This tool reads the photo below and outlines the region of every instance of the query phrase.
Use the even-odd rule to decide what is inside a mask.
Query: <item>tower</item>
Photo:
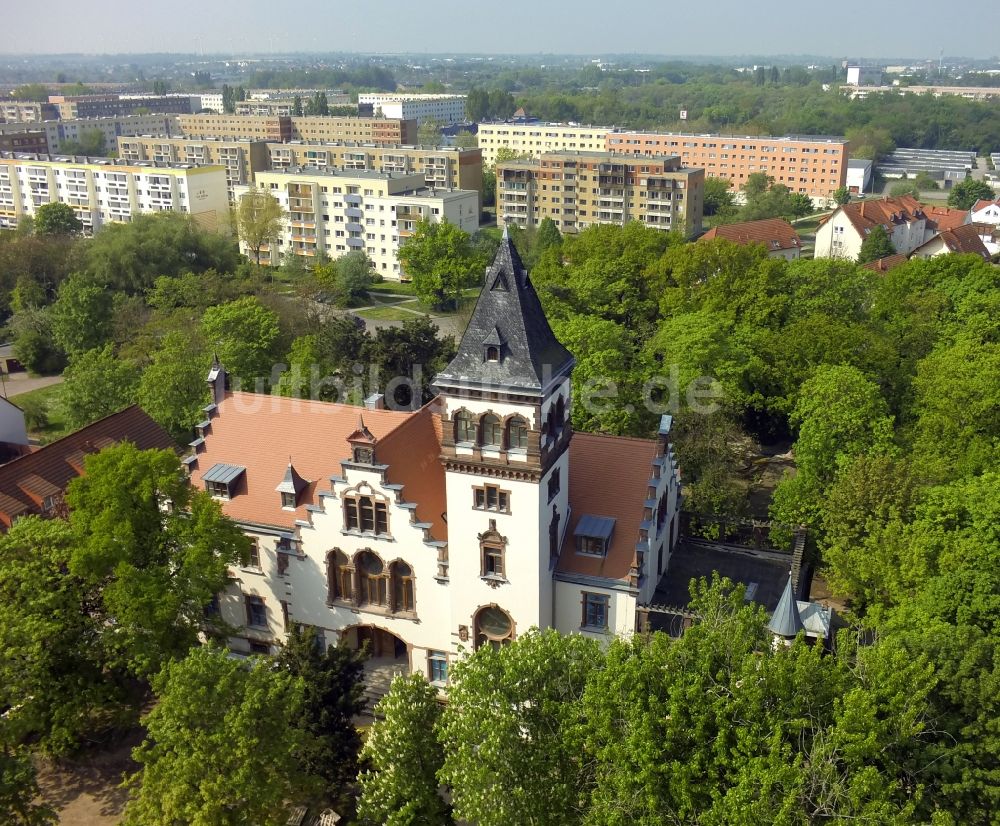
[[[448,527],[448,565],[454,633],[466,648],[484,644],[501,645],[533,625],[552,626],[552,570],[568,520],[569,446],[573,434],[569,418],[573,356],[556,340],[517,251],[505,230],[498,252],[486,273],[484,286],[454,359],[435,379],[441,405],[442,459],[445,468]]]

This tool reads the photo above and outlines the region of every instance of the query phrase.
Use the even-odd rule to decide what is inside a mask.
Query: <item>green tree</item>
[[[33,372],[47,375],[60,373],[65,365],[65,355],[55,343],[52,331],[52,316],[49,308],[31,309],[19,311],[10,321],[9,329],[12,334],[14,352],[21,364]]]
[[[73,208],[67,204],[59,202],[45,204],[39,207],[34,216],[34,232],[39,235],[72,235],[82,231],[83,225]]]
[[[469,121],[475,122],[484,121],[489,117],[490,107],[489,94],[487,90],[474,87],[467,92],[466,103],[466,116]]]
[[[724,178],[714,177],[705,178],[703,201],[704,214],[710,216],[725,212],[734,207],[733,195],[730,191],[730,181]]]
[[[123,821],[130,826],[174,826],[179,823],[232,825],[252,823],[278,823],[286,801],[315,789],[315,779],[304,773],[295,756],[308,744],[308,738],[295,724],[302,709],[304,681],[274,667],[267,659],[233,660],[226,650],[207,647],[193,650],[184,660],[168,664],[153,682],[158,701],[145,719],[147,738],[132,754],[143,767],[127,781],[133,790]]]
[[[909,180],[904,178],[892,184],[889,189],[890,196],[895,197],[909,196],[919,199],[920,195],[920,188],[915,180]]]
[[[361,739],[353,719],[364,711],[364,662],[368,654],[351,650],[343,640],[337,645],[323,646],[314,627],[301,628],[293,625],[277,659],[278,668],[303,683],[303,690],[300,714],[294,725],[308,736],[296,755],[300,770],[311,776],[322,778],[326,785],[326,793],[334,798],[343,796],[345,787],[354,781],[358,771],[358,756],[361,746]]]
[[[68,427],[75,430],[135,403],[140,377],[135,366],[117,357],[112,346],[108,344],[72,357],[64,375],[64,381],[60,388],[59,404],[63,407]]]
[[[496,187],[496,174],[494,170],[484,168],[482,180],[483,180],[483,207],[495,205]]]
[[[294,117],[303,117],[303,105],[302,96],[296,95],[293,100],[292,115]]]
[[[49,97],[49,90],[44,84],[38,83],[29,83],[17,87],[9,94],[13,100],[40,102],[47,102]]]
[[[206,310],[202,318],[202,332],[205,340],[233,376],[239,378],[246,387],[253,387],[259,378],[267,379],[275,359],[274,347],[280,334],[277,315],[262,305],[259,299],[253,296],[247,296]]]
[[[534,242],[532,246],[532,259],[535,260],[548,250],[553,248],[557,249],[561,246],[563,238],[558,228],[553,220],[549,217],[545,217],[539,225],[534,237]]]
[[[159,276],[175,276],[188,272],[201,273],[210,269],[224,273],[235,271],[240,259],[238,250],[231,238],[200,228],[190,216],[172,212],[138,215],[128,223],[116,223],[105,226],[86,245],[82,269],[95,283],[103,285],[110,290],[118,290],[133,294],[147,291]]]
[[[363,250],[355,250],[344,255],[325,265],[317,265],[314,269],[314,277],[321,288],[328,292],[334,303],[341,307],[350,307],[367,298],[367,291],[374,281],[374,266],[371,260]]]
[[[74,543],[68,571],[101,592],[94,609],[102,621],[102,645],[110,661],[141,677],[151,675],[166,661],[183,655],[195,644],[204,625],[204,608],[228,583],[228,566],[247,558],[250,542],[235,524],[221,513],[219,502],[189,484],[176,453],[170,450],[141,450],[125,442],[86,457],[84,475],[71,481],[66,495]]]
[[[884,128],[867,125],[847,129],[845,135],[849,143],[851,157],[869,159],[876,163],[896,147],[891,132]]]
[[[530,159],[533,155],[529,152],[519,152],[508,146],[499,146],[495,154],[496,164],[511,161]]]
[[[877,224],[863,240],[858,258],[858,263],[862,264],[877,260],[881,258],[895,254],[896,250],[888,234],[883,226]]]
[[[142,372],[137,393],[137,400],[144,410],[179,441],[189,436],[192,428],[203,416],[201,409],[207,402],[208,391],[205,381],[212,355],[198,339],[180,330],[168,332],[152,355],[150,363]]]
[[[55,814],[48,805],[37,802],[40,795],[35,770],[27,750],[8,745],[0,733],[0,819],[10,826],[50,826],[57,822]]]
[[[439,328],[428,318],[415,318],[396,325],[379,328],[365,350],[366,360],[378,368],[379,387],[369,389],[389,389],[393,380],[400,376],[414,380],[419,398],[413,399],[410,385],[403,385],[395,389],[393,401],[402,408],[427,403],[434,395],[430,385],[434,376],[447,365],[455,353],[456,347],[453,337],[439,337]]]
[[[395,677],[386,696],[380,701],[376,709],[377,717],[369,731],[362,753],[362,759],[370,767],[361,772],[358,778],[361,794],[358,806],[359,817],[363,822],[391,826],[434,826],[451,822],[438,788],[437,774],[443,765],[444,753],[436,732],[441,713],[436,691],[419,673]]]
[[[940,187],[936,180],[928,173],[924,171],[919,171],[914,178],[914,182],[918,188],[919,191],[932,191],[940,189]]]
[[[833,193],[832,197],[837,205],[846,205],[851,199],[851,194],[849,189],[845,186],[839,186]]]
[[[109,155],[104,132],[100,129],[82,129],[75,140],[64,141],[60,143],[59,150],[61,154],[90,156],[91,157],[103,157]]]
[[[469,234],[447,221],[436,223],[423,220],[417,224],[413,233],[399,249],[398,255],[404,274],[411,278],[416,292],[423,302],[436,309],[452,308],[456,306],[464,288],[474,283],[477,273],[485,264],[476,253]]]
[[[105,289],[94,283],[86,276],[75,274],[60,285],[57,299],[51,307],[51,326],[53,338],[60,349],[72,356],[103,345],[111,335],[113,296]]]
[[[59,755],[71,753],[88,734],[131,716],[122,706],[125,698],[121,683],[104,667],[100,624],[88,607],[95,594],[81,578],[66,570],[74,545],[72,531],[63,520],[28,516],[18,520],[0,539],[0,641],[5,655],[0,660],[0,704],[6,710],[3,719],[5,743],[34,740],[44,752]]]
[[[265,190],[253,187],[241,197],[235,209],[235,222],[239,238],[253,254],[256,264],[260,267],[261,251],[262,247],[267,244],[274,244],[280,235],[287,214],[273,195]]]
[[[475,134],[467,130],[461,130],[454,137],[453,145],[462,149],[473,149],[478,147],[478,140]]]
[[[565,636],[553,630],[530,631],[498,650],[484,644],[469,657],[456,663],[452,671],[449,701],[440,721],[440,736],[446,756],[438,777],[451,788],[455,817],[485,826],[517,823],[564,824],[580,822],[587,766],[581,759],[580,725],[583,721],[581,699],[589,677],[603,665],[600,643],[579,635]]]
[[[985,180],[968,177],[952,187],[948,197],[948,205],[959,209],[968,210],[980,199],[991,200],[996,198],[996,193]]]
[[[426,119],[418,126],[418,132],[417,143],[422,146],[437,146],[441,144],[441,131],[443,124],[438,121],[431,119]]]

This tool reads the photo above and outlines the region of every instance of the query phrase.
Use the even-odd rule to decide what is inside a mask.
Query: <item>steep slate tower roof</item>
[[[573,356],[556,338],[549,325],[535,291],[519,256],[506,230],[492,265],[487,270],[485,284],[455,357],[445,370],[436,377],[435,384],[442,388],[480,388],[485,385],[497,390],[509,390],[541,393],[553,379],[567,373],[574,364]],[[499,359],[495,361],[486,359],[486,347],[499,348]]]
[[[792,587],[791,575],[768,625],[768,629],[777,636],[787,638],[793,638],[804,628]]]

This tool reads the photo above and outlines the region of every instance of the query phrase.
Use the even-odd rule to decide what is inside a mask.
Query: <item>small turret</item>
[[[767,627],[775,636],[775,643],[782,642],[788,646],[800,632],[805,630],[798,608],[792,586],[792,579],[790,574],[776,608]]]

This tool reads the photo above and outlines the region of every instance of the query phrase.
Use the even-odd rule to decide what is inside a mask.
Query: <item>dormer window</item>
[[[296,497],[294,493],[282,492],[281,495],[281,499],[282,507],[288,509],[294,509],[296,506]]]
[[[353,462],[360,464],[365,464],[369,465],[374,464],[374,451],[372,447],[354,446],[353,451]]]
[[[609,517],[597,516],[585,514],[581,518],[574,532],[576,543],[577,553],[592,556],[606,556],[609,544],[615,525],[615,519]]]
[[[493,345],[486,346],[485,361],[497,363],[500,361],[500,350],[499,346]]]
[[[288,510],[293,510],[298,506],[300,494],[304,491],[308,484],[306,480],[299,475],[290,461],[286,469],[286,472],[281,482],[275,489],[280,495],[282,508]]]
[[[245,473],[245,467],[220,463],[216,463],[202,477],[207,492],[214,497],[226,500],[231,499],[234,494],[240,476]]]

